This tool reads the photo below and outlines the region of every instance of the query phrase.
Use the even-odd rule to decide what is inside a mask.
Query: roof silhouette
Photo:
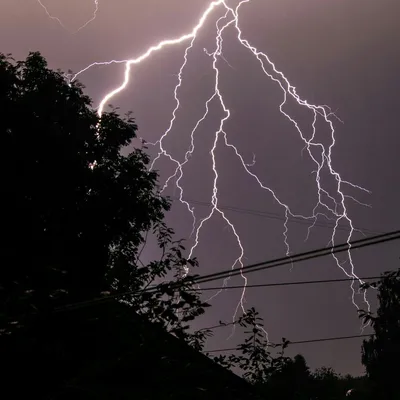
[[[162,327],[149,322],[132,311],[129,307],[117,302],[107,302],[72,310],[56,313],[44,318],[37,319],[11,337],[1,341],[2,364],[7,367],[3,378],[7,391],[15,398],[26,395],[32,398],[58,399],[153,399],[159,397],[174,399],[220,399],[225,396],[230,399],[259,399],[251,385],[235,374],[219,365],[181,340],[167,333]]]

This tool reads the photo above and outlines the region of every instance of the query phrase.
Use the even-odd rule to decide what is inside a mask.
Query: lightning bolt
[[[68,32],[72,34],[76,34],[77,33],[88,25],[96,19],[98,10],[99,10],[99,0],[94,0],[95,9],[94,9],[92,17],[90,19],[77,29],[75,31],[71,32],[59,18],[51,14],[48,9],[43,3],[41,0],[36,0],[39,4],[44,10],[47,16],[51,19],[55,21],[64,29]]]
[[[126,60],[96,61],[72,76],[71,81],[95,66],[115,64],[126,64],[122,83],[103,97],[98,108],[98,114],[101,118],[105,106],[111,99],[123,91],[130,84],[130,75],[132,67],[145,61],[154,53],[169,47],[189,42],[184,52],[183,61],[177,76],[178,81],[174,90],[175,106],[167,129],[153,145],[158,147],[158,153],[149,168],[153,169],[156,162],[163,157],[167,158],[176,166],[174,172],[166,181],[162,189],[163,192],[174,179],[179,192],[179,200],[187,209],[192,219],[194,242],[189,252],[191,258],[200,242],[201,230],[207,222],[215,216],[222,218],[230,229],[238,247],[238,254],[231,266],[232,270],[239,268],[244,283],[244,287],[233,315],[233,322],[237,319],[239,312],[245,313],[245,299],[247,279],[242,270],[245,251],[238,232],[234,225],[219,207],[218,184],[219,179],[216,152],[217,146],[225,146],[231,150],[246,173],[252,179],[277,202],[284,212],[285,218],[282,232],[286,255],[290,256],[288,221],[292,218],[302,219],[310,222],[306,241],[319,216],[334,221],[334,225],[328,246],[335,246],[338,227],[343,222],[350,226],[347,240],[349,244],[356,230],[348,213],[346,199],[358,202],[355,198],[344,193],[344,187],[348,186],[369,193],[368,189],[359,186],[343,179],[333,166],[332,153],[336,141],[333,119],[339,119],[327,105],[314,105],[298,96],[296,89],[265,53],[253,46],[244,36],[240,26],[240,12],[243,6],[252,0],[241,0],[235,8],[229,6],[226,0],[217,0],[210,3],[191,32],[174,39],[164,39],[136,58]],[[284,203],[272,188],[265,185],[260,177],[251,170],[256,160],[255,154],[251,163],[245,161],[239,150],[230,140],[225,127],[232,114],[226,105],[220,85],[220,71],[217,64],[219,58],[227,62],[223,55],[223,34],[228,29],[234,30],[238,41],[248,52],[250,56],[254,57],[258,60],[262,73],[279,87],[282,93],[282,100],[278,106],[281,114],[290,122],[304,144],[302,151],[306,153],[316,167],[314,171],[317,194],[315,205],[310,215],[302,215],[293,212],[288,204]],[[174,126],[180,106],[179,91],[183,82],[183,72],[189,61],[189,54],[194,48],[198,33],[210,16],[218,11],[220,16],[216,21],[215,47],[213,51],[203,50],[211,58],[211,67],[215,75],[213,91],[204,106],[204,113],[194,126],[190,134],[190,144],[182,161],[178,160],[164,148],[164,143]],[[184,189],[181,183],[184,173],[184,169],[195,149],[195,135],[199,127],[208,117],[210,106],[217,102],[223,113],[210,150],[214,178],[211,200],[211,210],[207,216],[198,222],[194,210],[184,198]],[[307,110],[312,117],[311,127],[312,133],[308,140],[298,123],[285,109],[289,98],[293,99],[299,106]],[[350,247],[345,262],[341,262],[333,252],[333,259],[346,276],[352,279],[351,288],[352,302],[357,309],[355,282],[364,283],[356,274]],[[330,130],[328,146],[317,139],[316,122],[321,119]],[[329,189],[322,179],[322,172],[328,172],[335,183],[334,189]],[[370,310],[366,292],[363,291],[363,300]],[[223,281],[223,288],[228,285],[229,277]],[[221,293],[222,289],[208,300],[211,300]],[[348,270],[343,266],[349,264]]]
[[[50,19],[55,21],[64,29],[68,31],[68,30],[61,20],[57,17],[53,16],[48,10],[46,6],[43,4],[41,0],[37,0],[37,1],[39,4],[44,10],[46,14]]]
[[[74,33],[78,33],[79,31],[83,29],[92,22],[96,19],[99,8],[99,5],[98,0],[94,0],[95,9],[94,9],[93,13],[92,18],[91,18],[74,32]]]

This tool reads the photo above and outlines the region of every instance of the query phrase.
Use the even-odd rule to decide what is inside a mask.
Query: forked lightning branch
[[[336,245],[338,227],[342,224],[349,226],[347,241],[351,241],[356,230],[348,211],[348,200],[358,200],[346,194],[345,187],[350,187],[369,193],[366,189],[343,179],[333,165],[332,156],[335,145],[335,114],[325,105],[311,104],[300,96],[293,85],[267,54],[252,45],[241,28],[241,11],[246,7],[251,7],[251,0],[242,0],[233,8],[227,0],[211,1],[191,31],[179,37],[163,39],[142,54],[128,60],[95,61],[71,77],[71,81],[98,65],[124,64],[125,68],[119,85],[104,96],[98,108],[99,117],[110,100],[117,97],[129,84],[132,68],[140,68],[140,64],[150,62],[153,54],[160,51],[168,51],[168,47],[186,44],[173,95],[175,104],[172,109],[170,122],[156,143],[151,143],[159,150],[151,165],[152,169],[161,158],[168,158],[175,166],[174,173],[164,182],[163,191],[173,182],[178,190],[180,202],[185,206],[193,224],[194,242],[189,253],[189,257],[195,254],[198,245],[202,238],[202,228],[214,217],[221,216],[228,225],[237,244],[237,254],[232,256],[232,270],[243,268],[245,252],[238,230],[220,207],[219,200],[219,185],[218,160],[215,150],[220,146],[225,146],[231,151],[250,180],[254,181],[279,204],[285,217],[281,232],[286,254],[291,255],[288,222],[292,217],[310,222],[308,234],[319,218],[329,219],[333,224],[330,240],[330,246]],[[232,144],[226,125],[231,116],[231,111],[226,105],[223,91],[220,85],[221,72],[218,66],[218,58],[223,57],[224,37],[227,30],[233,30],[238,43],[246,49],[248,56],[256,59],[263,77],[273,82],[281,90],[281,98],[277,100],[277,106],[283,118],[288,120],[301,139],[308,156],[314,165],[316,193],[315,203],[311,204],[313,211],[308,215],[300,215],[292,211],[290,204],[283,202],[274,188],[266,185],[261,177],[252,171],[254,160],[250,163],[244,159],[239,148]],[[179,159],[165,149],[164,145],[177,120],[178,112],[181,106],[180,95],[184,71],[190,61],[191,52],[196,50],[196,38],[207,21],[212,18],[215,22],[214,28],[215,42],[213,51],[207,51],[214,76],[213,93],[205,103],[201,118],[195,123],[190,133],[190,144],[183,158]],[[223,112],[210,149],[213,175],[212,185],[211,210],[205,218],[198,221],[194,210],[185,198],[185,189],[182,183],[186,165],[190,162],[191,156],[196,150],[196,134],[199,128],[207,118],[211,107],[219,104]],[[363,283],[356,274],[350,249],[347,254],[346,268],[332,252],[336,264],[351,281],[352,302],[358,310],[356,298],[357,283]],[[310,127],[312,134],[307,137],[298,120],[288,112],[287,102],[290,98],[310,114]],[[244,286],[233,314],[233,320],[246,311],[244,306],[247,278],[242,272]],[[322,141],[317,134],[317,123],[324,123],[330,134]],[[99,8],[96,0],[94,16],[84,26],[93,21]],[[327,173],[335,183],[334,187],[326,181]],[[363,301],[370,307],[364,290]],[[223,281],[223,286],[228,285],[229,277]],[[55,18],[48,13],[49,17]]]

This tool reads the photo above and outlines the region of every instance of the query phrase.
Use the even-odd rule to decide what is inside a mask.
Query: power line
[[[226,205],[219,205],[218,207],[223,210],[230,211],[238,213],[251,215],[270,219],[274,219],[282,221],[286,221],[286,218],[277,213],[251,209],[232,206]],[[335,228],[335,225],[335,224],[327,222],[320,221],[316,221],[310,224],[310,220],[305,220],[300,218],[292,217],[288,219],[290,223],[291,222],[310,226],[312,225],[327,228]],[[190,204],[196,204],[201,206],[210,207],[212,206],[212,203],[191,199],[184,199]],[[360,227],[355,230],[375,235],[383,233],[383,232],[376,231],[366,228],[362,228]],[[342,225],[338,225],[336,229],[348,232],[351,230],[349,228]],[[174,196],[168,196],[175,201],[179,201],[179,198]]]
[[[243,267],[239,270],[227,270],[207,275],[194,277],[191,282],[194,284],[199,283],[205,283],[240,274],[243,272],[251,273],[266,269],[270,269],[286,265],[321,257],[328,255],[370,246],[400,239],[400,230],[398,230],[375,236],[337,245],[330,248],[321,248],[291,256],[287,256]],[[61,308],[55,311],[62,311],[73,308],[85,306],[118,298],[130,295],[133,296],[138,295],[138,291],[128,291],[126,292],[113,294],[99,298],[92,299],[87,301],[68,305]],[[182,284],[176,283],[170,285],[171,290],[179,288]],[[157,292],[157,287],[147,289],[141,292]]]
[[[212,330],[224,327],[226,327],[238,324],[239,321],[236,321],[227,323],[223,323],[220,321],[221,323],[218,325],[216,325],[208,327],[202,328],[195,331],[198,332],[205,331],[209,330]]]
[[[329,248],[321,248],[301,253],[291,256],[287,256],[246,266],[242,268],[235,270],[230,269],[207,275],[196,277],[193,280],[194,283],[204,283],[215,280],[238,275],[244,272],[251,273],[266,269],[270,269],[286,265],[317,258],[332,254],[334,254],[379,244],[400,239],[400,230],[398,230],[379,235],[333,246]]]
[[[332,283],[339,283],[343,282],[356,281],[359,279],[363,281],[368,280],[376,279],[380,279],[382,276],[370,276],[368,277],[351,278],[329,279],[322,280],[302,281],[293,281],[287,282],[269,283],[255,284],[239,285],[221,286],[203,287],[199,287],[192,290],[195,291],[201,291],[224,290],[230,290],[234,289],[270,287],[290,286],[295,285],[317,284]],[[156,284],[150,288],[156,288],[157,286]]]
[[[212,287],[200,288],[194,290],[198,291],[225,290],[249,288],[273,287],[288,286],[301,285],[314,284],[335,283],[353,281],[358,279],[354,278],[343,278],[341,279],[329,279],[323,280],[301,281],[283,282],[273,283],[269,283],[255,284],[227,286]],[[365,280],[379,279],[381,276],[373,276],[371,277],[360,277],[359,279],[364,281]]]
[[[315,284],[332,283],[338,283],[352,281],[357,280],[352,278],[345,278],[341,279],[330,279],[324,280],[302,281],[271,283],[257,284],[241,285],[216,287],[198,288],[193,290],[200,291],[219,290],[236,289],[240,289],[247,288],[245,289],[253,288],[283,286]],[[201,331],[212,330],[216,329],[230,326],[238,324],[239,321],[229,322],[225,323],[225,322],[220,321],[220,324],[199,329],[196,331]],[[381,276],[374,276],[370,277],[361,277],[360,280],[368,280],[379,279]]]
[[[373,334],[362,334],[360,335],[343,336],[339,337],[321,338],[305,340],[297,341],[289,341],[288,345],[301,344],[315,343],[332,341],[341,340],[346,340],[359,338],[370,337],[375,335]],[[219,349],[205,350],[202,352],[207,353],[216,353],[221,352],[236,351],[240,351],[240,349],[236,348],[222,348],[224,349]],[[278,346],[280,345],[272,344],[271,342],[271,345]]]

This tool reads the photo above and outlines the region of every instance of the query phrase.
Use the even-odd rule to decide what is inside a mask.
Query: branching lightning
[[[77,29],[74,33],[76,33],[83,29],[92,22],[96,19],[98,10],[99,9],[99,5],[98,0],[94,0],[95,8],[93,12],[92,18],[91,18],[85,23]]]
[[[72,80],[97,65],[126,64],[122,82],[118,87],[106,94],[99,104],[98,113],[100,118],[110,99],[122,92],[129,85],[132,66],[143,63],[155,53],[169,47],[188,42],[177,78],[177,83],[174,90],[175,105],[168,127],[157,142],[152,144],[158,148],[158,153],[151,165],[151,170],[162,157],[169,159],[175,166],[174,172],[166,181],[163,187],[163,192],[173,180],[179,191],[179,201],[186,207],[192,218],[194,243],[189,252],[189,258],[193,255],[200,241],[203,226],[214,216],[219,215],[229,227],[237,243],[238,253],[231,266],[232,270],[239,268],[242,271],[245,251],[238,232],[234,225],[219,207],[218,186],[219,177],[216,150],[218,146],[225,146],[231,150],[247,175],[253,180],[277,202],[282,209],[285,216],[282,233],[286,254],[290,257],[289,232],[288,223],[291,218],[303,219],[310,222],[307,239],[319,216],[335,222],[329,244],[335,246],[338,227],[344,222],[350,227],[346,241],[350,242],[356,230],[348,213],[346,200],[355,201],[362,205],[369,206],[346,194],[343,189],[347,186],[369,193],[368,190],[343,179],[333,166],[332,155],[336,140],[333,119],[337,117],[327,105],[313,105],[298,95],[296,89],[270,59],[268,55],[257,49],[245,38],[240,26],[240,9],[252,0],[241,0],[235,8],[229,6],[227,0],[215,0],[210,3],[191,32],[174,39],[166,39],[151,47],[144,53],[136,58],[125,60],[114,60],[103,62],[95,62],[86,67],[73,76]],[[317,196],[314,208],[310,215],[300,215],[292,211],[289,205],[283,202],[273,188],[266,186],[260,177],[250,170],[257,160],[254,154],[252,162],[246,162],[239,149],[230,141],[228,132],[224,129],[232,114],[226,105],[220,84],[220,70],[217,65],[219,57],[227,62],[223,56],[224,32],[228,29],[234,30],[237,40],[246,50],[250,56],[257,59],[262,73],[279,87],[282,93],[282,100],[278,106],[281,114],[290,122],[304,144],[303,150],[315,165],[314,171]],[[217,13],[215,29],[215,47],[213,51],[204,50],[211,60],[212,69],[215,75],[213,92],[204,105],[204,113],[194,126],[190,134],[190,144],[181,162],[164,148],[164,143],[174,126],[181,105],[179,93],[183,80],[183,72],[189,61],[189,56],[195,45],[198,33],[213,13]],[[185,167],[195,150],[195,135],[200,125],[206,120],[211,106],[217,102],[223,113],[210,150],[214,178],[211,200],[211,212],[204,218],[197,222],[195,211],[185,199],[184,189],[181,183]],[[300,127],[299,122],[286,111],[289,97],[312,115],[311,127],[312,133],[309,140]],[[364,283],[356,274],[351,252],[349,248],[346,261],[342,262],[332,253],[335,262],[347,277],[351,278],[352,302],[357,309],[355,282]],[[245,285],[233,315],[233,321],[237,320],[239,312],[245,313],[245,299],[247,279],[242,272],[241,277]],[[318,141],[316,123],[321,119],[330,132],[328,145]],[[322,172],[328,172],[335,183],[334,190],[326,185],[322,178]],[[370,306],[364,290],[363,297],[369,310]],[[98,7],[97,1],[93,19],[87,22],[81,29],[95,18]],[[223,286],[228,285],[229,278],[224,280]],[[209,299],[215,298],[221,291]]]
[[[95,9],[94,9],[92,17],[81,26],[77,29],[75,31],[71,32],[59,18],[51,14],[48,9],[47,6],[45,6],[41,0],[37,0],[39,4],[44,10],[47,16],[51,19],[55,21],[64,29],[69,32],[73,34],[77,33],[88,25],[96,19],[99,6],[98,0],[94,0]]]
[[[63,23],[59,18],[54,16],[48,11],[47,7],[43,4],[41,0],[37,0],[39,4],[44,10],[47,16],[51,19],[57,22],[60,26],[66,30],[68,30]]]

